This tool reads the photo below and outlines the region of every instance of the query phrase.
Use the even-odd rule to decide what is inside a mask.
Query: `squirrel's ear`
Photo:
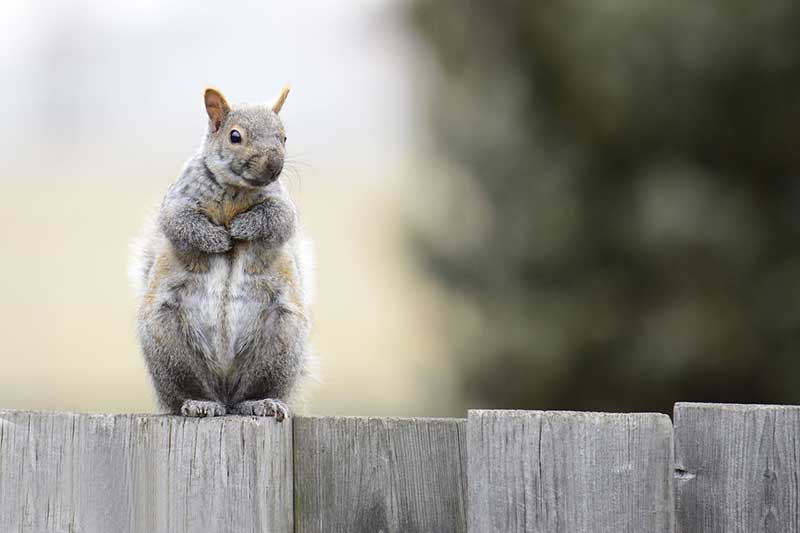
[[[218,91],[212,88],[208,88],[205,92],[204,97],[205,105],[210,121],[210,126],[213,132],[218,131],[225,118],[230,111],[230,107],[223,95]]]
[[[287,97],[290,90],[289,84],[285,84],[281,92],[279,95],[271,106],[271,110],[275,113],[279,113],[285,102]]]

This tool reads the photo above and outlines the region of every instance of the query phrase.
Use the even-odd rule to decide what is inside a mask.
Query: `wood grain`
[[[676,519],[679,532],[800,532],[800,406],[783,406],[678,403],[675,407]]]
[[[0,412],[0,531],[130,532],[151,531],[187,532],[224,531],[262,531],[283,532],[292,530],[292,483],[291,422],[277,423],[273,420],[244,417],[228,417],[212,419],[192,419],[170,416],[123,415],[83,415],[56,413]]]
[[[347,417],[343,418],[299,418],[294,420],[295,510],[296,530],[300,532],[444,532],[465,530],[465,509],[466,479],[463,469],[465,462],[465,421],[436,419],[384,419]]]
[[[471,532],[613,532],[671,532],[673,527],[672,451],[672,429],[669,416],[656,414],[620,414],[524,411],[478,411],[469,411],[467,431],[469,493],[468,527]]]

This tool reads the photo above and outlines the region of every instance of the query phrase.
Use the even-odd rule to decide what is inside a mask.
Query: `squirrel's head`
[[[290,90],[287,84],[273,104],[235,106],[231,107],[220,92],[210,88],[204,92],[205,107],[209,118],[209,127],[203,148],[203,157],[207,166],[222,184],[237,187],[256,188],[268,185],[276,180],[283,170],[286,137],[283,125],[278,115]]]

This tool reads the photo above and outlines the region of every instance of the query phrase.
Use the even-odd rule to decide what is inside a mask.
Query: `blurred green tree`
[[[417,232],[415,240],[433,274],[475,311],[472,319],[460,312],[451,318],[445,334],[452,340],[464,398],[471,406],[671,411],[673,401],[800,402],[800,103],[800,2],[596,0],[470,2],[415,0],[411,20],[441,66],[441,81],[432,85],[427,111],[438,150],[459,168],[463,179],[441,210],[442,229]]]

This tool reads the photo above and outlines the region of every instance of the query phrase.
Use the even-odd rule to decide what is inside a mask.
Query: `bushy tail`
[[[297,244],[294,249],[296,263],[300,279],[301,302],[307,310],[313,302],[314,292],[314,266],[313,245],[311,240],[304,236],[302,232],[298,232],[297,240]]]
[[[137,299],[137,303],[140,301],[144,294],[151,269],[155,261],[155,246],[157,218],[157,213],[153,210],[146,218],[142,229],[139,235],[131,241],[129,248],[129,258],[128,277]]]
[[[309,314],[314,295],[314,258],[312,241],[304,235],[302,231],[298,231],[296,238],[298,243],[294,246],[295,260],[299,277],[300,296],[303,307]],[[294,409],[299,413],[303,413],[309,401],[309,393],[308,386],[310,382],[322,382],[319,370],[319,359],[313,347],[308,343],[305,348],[303,367],[299,381],[291,400]]]

